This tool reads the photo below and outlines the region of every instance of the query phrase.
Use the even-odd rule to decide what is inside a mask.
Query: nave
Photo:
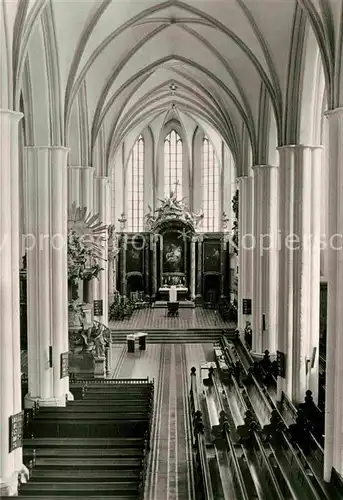
[[[183,489],[169,469],[190,456],[167,430],[185,420],[184,433],[195,438],[192,457],[194,492],[211,497],[283,496],[287,498],[342,497],[338,482],[343,476],[343,62],[343,0],[0,0],[0,496],[33,495],[67,495],[72,482],[75,495],[115,493],[137,496],[180,495]],[[219,340],[222,332],[235,343],[233,353],[221,344],[224,359],[213,373],[201,373],[200,364],[216,361],[206,348]],[[174,405],[180,378],[195,386],[189,370],[196,367],[197,390],[182,393],[189,410]],[[189,345],[206,344],[205,350],[183,369],[177,360]],[[108,439],[110,463],[94,463],[95,472],[86,456],[100,457],[104,443]],[[31,442],[31,453],[21,438],[31,439],[30,424],[39,439],[68,439],[50,444]],[[162,401],[167,393],[170,403],[152,413],[152,402]],[[249,346],[249,355],[233,336],[235,329]],[[222,399],[221,386],[227,378],[229,404]],[[241,437],[237,429],[247,417],[249,424]],[[49,453],[60,457],[50,471]],[[164,472],[158,477],[145,460]],[[155,368],[154,385],[146,378]],[[72,461],[67,482],[61,479]],[[156,451],[146,453],[150,440]],[[196,416],[197,432],[194,436],[193,412]],[[155,351],[159,353],[154,361],[148,357]],[[147,365],[138,371],[140,359]]]
[[[22,498],[67,499],[79,497],[131,500],[135,498],[183,500],[262,499],[273,497],[279,499],[334,500],[343,497],[343,483],[336,474],[328,484],[323,481],[323,418],[309,394],[305,403],[296,408],[287,397],[283,396],[281,404],[276,403],[276,368],[267,355],[258,363],[254,362],[244,342],[237,337],[223,335],[216,343],[148,344],[147,349],[128,354],[126,345],[114,343],[111,347],[112,370],[108,379],[76,381],[70,386],[76,400],[68,403],[66,408],[37,408],[28,425],[34,437],[24,440],[24,456],[30,469],[31,480],[20,488]],[[149,442],[137,485],[137,469],[141,452],[136,448],[145,435]],[[125,424],[111,421],[122,413],[127,420]],[[60,442],[69,435],[69,454]],[[106,449],[106,454],[95,447],[96,443]],[[70,451],[73,440],[79,450]],[[142,415],[150,406],[151,414]]]

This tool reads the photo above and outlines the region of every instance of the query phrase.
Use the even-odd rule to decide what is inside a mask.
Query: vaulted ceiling
[[[156,119],[165,118],[173,107],[182,115],[215,130],[229,146],[238,164],[243,162],[247,143],[254,163],[268,161],[268,138],[274,147],[298,138],[300,122],[293,107],[297,105],[305,72],[304,61],[310,52],[321,54],[327,79],[333,49],[343,30],[339,22],[343,0],[169,0],[162,2],[143,0],[77,0],[73,1],[37,0],[28,4],[24,18],[32,20],[27,55],[23,58],[23,97],[30,95],[33,110],[39,108],[38,98],[51,101],[51,94],[56,93],[54,105],[61,117],[61,127],[55,125],[55,141],[73,144],[76,128],[88,136],[80,140],[89,163],[99,142],[108,163],[127,134],[137,134]],[[44,66],[51,90],[41,91],[39,83]],[[38,56],[40,44],[46,49]]]

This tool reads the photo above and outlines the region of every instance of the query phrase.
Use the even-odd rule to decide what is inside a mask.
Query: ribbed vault
[[[339,20],[342,7],[340,0],[274,0],[190,1],[168,0],[163,2],[145,1],[93,0],[67,3],[53,0],[36,0],[36,2],[20,2],[15,21],[17,34],[13,43],[14,99],[18,109],[21,91],[29,96],[26,105],[38,124],[28,135],[38,143],[48,141],[80,148],[79,157],[88,164],[96,163],[101,147],[102,167],[96,166],[100,174],[106,174],[122,140],[134,130],[141,130],[162,115],[164,119],[173,107],[199,124],[204,123],[219,134],[229,147],[241,174],[246,170],[245,161],[248,156],[256,164],[270,161],[271,141],[274,146],[298,142],[303,134],[302,116],[313,104],[313,96],[307,106],[299,104],[314,72],[313,85],[322,85],[317,77],[319,60],[320,70],[325,76],[329,109],[342,103],[341,52],[342,26]],[[43,114],[39,101],[42,96],[46,102]],[[318,97],[318,92],[311,90],[310,94]]]

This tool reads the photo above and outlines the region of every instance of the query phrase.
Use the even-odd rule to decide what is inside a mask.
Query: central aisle
[[[150,500],[194,500],[195,496],[194,492],[191,435],[188,402],[190,375],[190,368],[194,365],[200,378],[200,364],[213,360],[213,348],[211,344],[148,344],[146,351],[140,351],[128,354],[126,346],[113,346],[112,355],[114,370],[111,376],[121,378],[153,378],[155,383],[154,406],[154,414],[152,430],[152,446],[146,484],[146,498]]]

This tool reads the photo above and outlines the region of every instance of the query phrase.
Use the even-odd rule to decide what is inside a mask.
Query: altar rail
[[[153,384],[155,380],[147,378],[131,379],[90,379],[70,380],[70,385],[76,386],[78,385],[82,386],[87,385],[115,385],[140,384],[145,385]]]

